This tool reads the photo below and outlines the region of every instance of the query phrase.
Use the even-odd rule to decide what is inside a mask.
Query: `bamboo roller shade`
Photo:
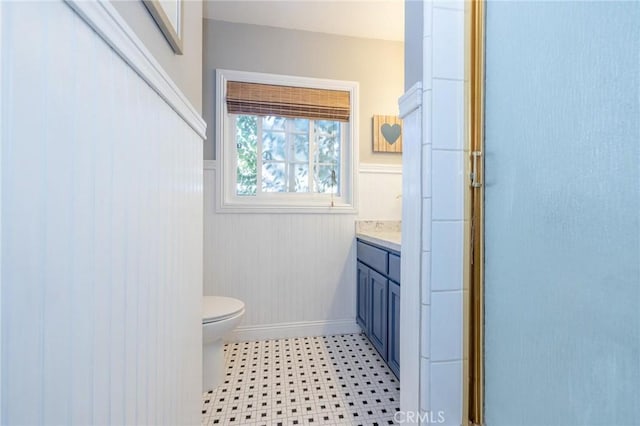
[[[337,120],[335,121],[349,121],[350,113],[350,92],[346,91],[309,88],[231,81],[227,81],[227,89],[226,102],[229,113],[237,114],[268,115],[297,118]]]

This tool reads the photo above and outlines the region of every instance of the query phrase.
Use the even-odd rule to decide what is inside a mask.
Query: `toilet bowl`
[[[224,374],[224,336],[233,330],[240,322],[245,310],[244,302],[233,298],[213,296],[205,296],[203,300],[203,392],[211,390],[221,384]]]

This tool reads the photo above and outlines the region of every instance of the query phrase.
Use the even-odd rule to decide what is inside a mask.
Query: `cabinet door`
[[[370,269],[369,274],[370,278],[371,296],[370,334],[369,338],[384,360],[387,361],[387,322],[388,308],[387,304],[388,288],[388,280],[382,275]]]
[[[369,279],[369,268],[360,262],[357,262],[357,313],[356,318],[357,322],[366,334],[369,335],[370,300]]]
[[[400,367],[399,363],[400,359],[400,285],[392,281],[389,281],[388,310],[388,330],[389,334],[388,339],[388,358],[387,362],[390,368],[399,379],[399,371]]]

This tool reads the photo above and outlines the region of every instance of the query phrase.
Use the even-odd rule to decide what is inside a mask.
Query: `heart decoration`
[[[383,136],[388,143],[393,145],[397,141],[400,136],[401,132],[401,127],[399,124],[389,125],[388,123],[384,123],[381,127],[381,132]]]

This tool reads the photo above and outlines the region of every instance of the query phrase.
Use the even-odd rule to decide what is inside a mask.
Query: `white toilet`
[[[214,389],[221,384],[224,374],[224,355],[223,348],[224,344],[223,337],[235,328],[240,322],[245,310],[245,306],[243,302],[234,298],[213,296],[204,296],[203,305],[203,392]]]

